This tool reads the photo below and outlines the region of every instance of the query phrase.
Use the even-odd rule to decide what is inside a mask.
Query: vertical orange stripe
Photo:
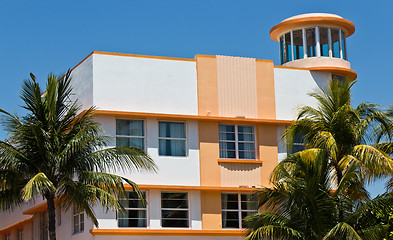
[[[221,193],[219,192],[203,191],[201,193],[201,201],[202,223],[202,229],[206,229],[213,230],[222,229],[221,202]]]
[[[196,57],[197,79],[198,110],[198,114],[204,116],[209,115],[209,111],[211,116],[218,116],[218,98],[217,93],[218,95],[217,86],[217,67],[216,60],[215,56],[211,56],[197,55]]]
[[[266,187],[271,186],[269,179],[273,169],[277,166],[278,162],[278,157],[277,134],[277,127],[272,125],[257,125],[258,131],[258,144],[260,160],[263,161],[261,169],[260,167],[261,173],[261,185]]]
[[[199,121],[199,125],[200,157],[200,182],[201,186],[221,186],[220,173],[220,167],[218,163],[219,153],[219,140],[218,123],[213,122],[209,122]]]
[[[275,97],[274,80],[274,66],[272,61],[256,61],[256,76],[257,98],[258,118],[267,119],[275,119],[276,117]]]

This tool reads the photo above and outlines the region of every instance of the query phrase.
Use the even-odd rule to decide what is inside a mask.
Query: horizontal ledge
[[[255,164],[262,164],[262,161],[258,160],[249,160],[233,159],[218,159],[218,163],[238,163]]]
[[[15,229],[21,228],[29,223],[33,222],[33,216],[31,216],[27,218],[20,221],[2,229],[0,229],[0,234],[7,233],[8,233]]]
[[[258,188],[252,187],[232,187],[210,186],[188,186],[166,185],[146,185],[140,184],[138,185],[141,190],[155,190],[176,191],[206,191],[227,192],[255,192],[259,189]],[[126,184],[124,185],[127,190],[131,190],[132,189],[131,185]]]
[[[36,205],[33,207],[24,211],[23,214],[26,215],[32,215],[37,212],[42,212],[47,210],[47,201],[45,201],[41,203],[37,205]],[[59,203],[59,198],[55,198],[54,203],[57,204]]]
[[[208,116],[194,115],[167,114],[159,113],[134,112],[123,111],[101,110],[94,110],[94,115],[107,116],[112,116],[122,118],[155,118],[165,120],[194,120],[205,121],[226,122],[239,123],[262,124],[285,125],[289,125],[293,122],[289,120],[263,119],[253,118],[231,117]]]
[[[91,229],[90,232],[93,235],[150,235],[163,236],[167,235],[174,236],[246,236],[246,230],[238,229],[240,230],[202,230],[180,229],[132,229],[128,228],[126,229]]]

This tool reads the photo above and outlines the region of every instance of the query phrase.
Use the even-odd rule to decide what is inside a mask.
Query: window
[[[177,122],[159,122],[159,156],[186,156],[186,130],[185,123]]]
[[[161,192],[161,221],[162,227],[185,228],[189,228],[189,222],[188,199],[188,192]]]
[[[293,60],[292,57],[292,49],[290,32],[284,35],[284,52],[285,62],[288,62]]]
[[[11,234],[7,234],[5,238],[7,240],[11,240]]]
[[[84,231],[84,214],[83,210],[79,210],[74,204],[73,211],[73,234],[79,233]]]
[[[120,202],[125,209],[126,211],[125,213],[120,211],[118,213],[118,227],[147,227],[147,212],[146,205],[144,205],[142,199],[140,199],[140,198],[136,192],[127,192],[128,197],[129,198],[120,200]],[[143,199],[146,199],[146,192],[142,192]]]
[[[345,32],[344,34],[344,32],[340,30],[341,34],[341,44],[343,59],[347,60],[346,44]]]
[[[129,120],[117,119],[116,122],[116,146],[136,147],[144,150],[145,148],[145,138],[144,121],[142,120]]]
[[[287,154],[292,154],[302,151],[306,149],[305,147],[303,135],[301,135],[299,134],[295,136],[293,141],[292,150],[287,152],[289,153]]]
[[[339,29],[330,29],[331,31],[331,38],[332,54],[334,58],[340,58],[340,37]]]
[[[303,35],[302,30],[297,30],[293,31],[293,42],[294,54],[294,58],[295,60],[299,59],[303,59],[304,57],[303,40]]]
[[[242,228],[242,220],[246,217],[257,213],[258,205],[257,194],[235,193],[222,193],[221,196],[222,218],[222,228]]]
[[[280,37],[280,59],[281,65],[285,63],[285,56],[284,52],[285,54],[284,47],[284,35]]]
[[[315,57],[317,56],[316,51],[316,43],[315,28],[308,28],[310,29],[306,29],[306,47],[307,57]]]
[[[311,57],[322,57],[339,58],[347,60],[346,45],[345,33],[341,29],[337,29],[317,26],[316,27],[294,30],[286,33],[280,36],[280,60],[282,65],[290,61]]]
[[[219,125],[219,138],[220,158],[245,159],[255,159],[255,139],[254,128],[253,126],[237,125]]]
[[[320,48],[321,56],[328,57],[329,57],[329,33],[328,28],[320,27],[319,26],[320,40]]]
[[[332,80],[336,80],[343,84],[344,84],[346,80],[345,76],[332,74]]]
[[[18,240],[23,240],[24,234],[23,229],[19,229],[17,232],[18,236]]]

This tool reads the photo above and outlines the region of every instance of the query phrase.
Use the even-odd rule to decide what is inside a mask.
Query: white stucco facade
[[[72,209],[61,213],[61,224],[57,226],[57,240],[73,239],[118,240],[133,239],[150,240],[154,239],[165,240],[242,240],[245,233],[241,228],[241,222],[234,235],[228,235],[222,225],[222,193],[233,193],[241,195],[244,188],[249,188],[248,194],[256,192],[251,186],[261,186],[262,178],[268,178],[270,172],[262,172],[264,164],[245,164],[241,162],[216,163],[225,159],[220,157],[219,124],[253,126],[257,130],[258,124],[263,125],[261,132],[254,133],[256,156],[254,160],[272,161],[273,166],[287,157],[287,149],[284,142],[279,140],[289,121],[296,119],[298,107],[305,105],[316,106],[315,100],[308,95],[313,90],[326,87],[331,76],[330,72],[313,71],[270,66],[275,78],[271,82],[274,94],[266,94],[259,99],[266,99],[274,105],[273,123],[267,126],[262,118],[257,124],[247,122],[247,118],[255,120],[258,111],[254,109],[254,115],[237,117],[233,120],[227,120],[229,115],[219,114],[212,120],[207,116],[201,116],[199,110],[201,85],[197,85],[202,71],[198,72],[197,61],[116,54],[92,53],[72,71],[73,99],[78,99],[82,111],[95,105],[98,112],[94,119],[102,126],[103,134],[112,137],[107,147],[116,147],[116,120],[136,120],[143,121],[143,137],[144,149],[157,165],[157,172],[147,171],[111,172],[127,178],[145,187],[147,204],[146,209],[146,228],[119,227],[117,211],[104,211],[101,206],[93,206],[99,224],[97,228],[85,214],[84,219],[84,231],[73,235],[73,217]],[[18,231],[23,228],[24,239],[41,239],[43,232],[42,219],[46,209],[37,210],[33,215],[33,221],[20,228],[12,225],[30,217],[22,212],[44,202],[38,200],[34,203],[24,204],[12,213],[1,213],[0,234],[10,234],[12,240],[16,240]],[[159,151],[159,122],[179,122],[184,123],[186,135],[186,156],[160,156]],[[188,227],[176,228],[163,227],[162,192],[180,192],[187,193],[187,211]],[[259,92],[249,100],[247,93],[240,92],[238,98],[232,97],[228,87],[220,88],[232,106],[238,106],[236,101],[242,101],[243,106],[249,101],[253,101],[253,106],[257,106]],[[254,91],[257,85],[256,81],[255,68],[250,68],[250,80],[247,87]],[[271,160],[256,155],[272,151],[266,149],[278,149]],[[271,131],[277,139],[276,144],[264,138],[264,131]],[[231,77],[231,92],[235,91],[239,84],[247,84]],[[202,129],[200,125],[215,122],[215,128]],[[217,74],[212,74],[206,83],[217,80]],[[219,174],[219,183],[210,184],[216,176],[213,174]],[[157,235],[154,230],[164,231],[168,230],[169,234]],[[94,234],[94,230],[106,230],[105,234]],[[269,80],[258,78],[263,87]],[[132,233],[133,229],[142,230],[143,234]],[[183,230],[171,236],[170,230]],[[221,84],[226,86],[226,78],[221,78]],[[209,171],[216,166],[220,172]],[[202,171],[208,171],[211,175],[205,176]],[[220,99],[221,106],[224,101]]]
[[[102,110],[127,111],[157,113],[197,115],[197,92],[196,69],[196,63],[189,61],[168,60],[136,57],[113,56],[94,54],[93,59],[94,64],[93,69],[94,82],[93,87],[93,104],[98,108]]]
[[[331,77],[331,74],[327,72],[322,72],[302,70],[295,69],[275,68],[274,71],[275,96],[276,110],[276,119],[281,120],[294,120],[297,116],[297,111],[300,106],[304,106],[306,105],[314,107],[316,106],[316,100],[309,96],[309,93],[320,88],[326,88]]]

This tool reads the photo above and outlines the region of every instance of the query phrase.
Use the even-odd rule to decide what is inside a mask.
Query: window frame
[[[159,157],[180,158],[187,158],[189,155],[188,136],[188,126],[187,121],[174,121],[158,120],[158,135],[157,133],[158,139],[158,155]],[[160,140],[181,140],[185,141],[185,155],[183,156],[162,155],[160,155],[160,154]],[[174,138],[164,137],[160,137],[160,125],[161,121],[163,123],[183,123],[184,125],[185,134],[185,138]]]
[[[146,212],[146,227],[130,227],[132,226],[124,227],[120,227],[119,224],[119,217],[118,210],[116,216],[117,223],[117,227],[120,229],[124,229],[128,228],[133,229],[145,229],[150,228],[150,218],[148,202],[149,198],[149,195],[147,190],[142,190],[141,192],[143,193],[144,191],[145,195],[145,201],[146,203],[145,208],[128,208],[124,207],[125,210],[145,210]],[[121,200],[128,200],[129,198],[125,199],[118,199]],[[131,191],[126,191],[129,192],[133,192]],[[128,219],[126,218],[121,218],[124,219]]]
[[[144,148],[141,150],[147,151],[147,139],[146,135],[147,131],[146,123],[145,119],[139,119],[121,118],[116,118],[115,121],[115,143],[116,147],[118,147],[116,141],[118,137],[121,138],[143,138],[143,142]],[[144,135],[143,137],[139,136],[127,135],[119,135],[117,134],[117,130],[116,121],[118,120],[135,121],[142,121],[143,123],[143,131]]]
[[[246,160],[258,160],[257,145],[257,141],[256,126],[254,125],[250,125],[232,124],[219,124],[219,128],[220,128],[220,125],[233,126],[235,127],[235,139],[234,141],[230,140],[220,140],[220,137],[219,138],[219,143],[222,142],[234,142],[235,144],[235,152],[236,158],[225,158],[221,157],[221,155],[219,152],[219,158],[222,159],[227,159]],[[239,143],[253,143],[254,145],[254,158],[239,158]],[[239,141],[239,136],[238,138],[239,132],[238,130],[239,126],[241,126],[252,127],[253,131],[252,136],[253,134],[254,140],[253,142],[249,141]],[[221,131],[219,130],[219,131],[218,130],[220,136]],[[222,132],[225,133],[230,133],[228,132]],[[221,149],[218,150],[221,152]]]
[[[160,227],[164,229],[190,229],[192,228],[191,223],[192,223],[191,216],[191,209],[190,192],[184,191],[160,191]],[[163,224],[163,218],[162,211],[165,210],[169,210],[174,211],[178,210],[183,211],[186,209],[184,208],[163,208],[162,203],[162,193],[186,193],[187,195],[187,218],[188,227],[164,227]]]
[[[18,240],[23,240],[24,238],[24,232],[23,228],[21,228],[17,230],[17,236]]]
[[[291,61],[309,58],[318,57],[326,57],[340,59],[348,61],[347,59],[346,44],[346,39],[345,32],[341,28],[320,26],[315,26],[313,27],[297,28],[282,34],[279,39],[280,45],[280,61],[281,65]],[[304,52],[302,57],[299,56],[299,59],[294,56],[294,43],[293,32],[302,30],[303,50]],[[308,52],[307,39],[307,29],[314,29],[315,44],[314,54],[316,56],[309,56]],[[321,28],[327,29],[328,52],[328,56],[322,56],[321,51],[322,46],[321,43],[320,33]],[[338,56],[334,56],[333,48],[332,35],[332,30],[338,31],[338,42],[339,40],[338,49]],[[286,36],[290,42],[290,46],[286,46]]]
[[[75,235],[81,233],[85,231],[85,214],[83,210],[81,210],[78,212],[77,213],[77,209],[76,205],[73,205],[72,220],[72,235]],[[75,221],[74,221],[76,216],[78,216],[78,227],[79,231],[75,231]],[[81,215],[83,215],[83,221],[81,221]],[[81,230],[82,228],[83,226],[83,230]]]
[[[242,227],[244,226],[243,225],[242,212],[253,212],[258,213],[258,208],[255,210],[243,210],[241,207],[242,202],[241,197],[243,195],[256,195],[256,193],[243,193],[225,192],[221,192],[221,202],[222,200],[222,195],[225,194],[237,194],[238,201],[237,204],[238,208],[236,210],[232,209],[223,209],[223,206],[221,206],[221,223],[223,220],[223,216],[222,212],[237,212],[238,214],[238,222],[239,224],[237,228],[230,227],[226,227],[222,226],[222,229],[246,229]]]

